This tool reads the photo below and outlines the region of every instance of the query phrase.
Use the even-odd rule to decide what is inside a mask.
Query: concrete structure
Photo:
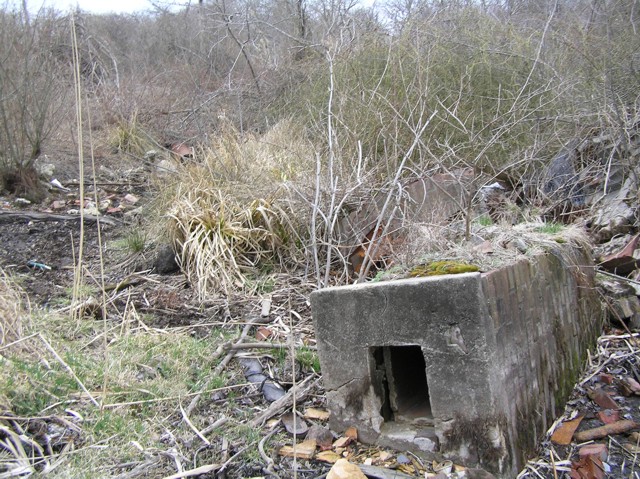
[[[434,459],[449,458],[468,466],[479,466],[503,478],[514,477],[564,404],[579,375],[588,348],[600,333],[602,313],[593,285],[593,268],[588,254],[560,244],[556,250],[486,273],[472,273],[330,288],[313,293],[311,299],[318,349],[331,417],[330,426],[338,432],[355,425],[362,441],[413,451]]]

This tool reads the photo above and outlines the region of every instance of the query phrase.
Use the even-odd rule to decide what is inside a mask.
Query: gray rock
[[[179,271],[179,266],[176,259],[175,251],[171,245],[165,245],[159,249],[154,262],[153,266],[156,272],[160,274],[171,274]]]

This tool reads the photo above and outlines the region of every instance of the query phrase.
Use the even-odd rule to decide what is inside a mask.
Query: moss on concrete
[[[415,266],[409,273],[409,277],[419,277],[466,273],[471,272],[478,272],[479,268],[478,266],[456,261],[436,261],[431,263]]]

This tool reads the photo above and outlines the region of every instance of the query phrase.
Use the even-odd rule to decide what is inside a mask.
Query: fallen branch
[[[579,432],[574,435],[575,440],[579,442],[584,442],[605,437],[609,435],[620,434],[631,430],[639,426],[638,424],[631,420],[622,420],[599,427]]]
[[[211,445],[211,442],[205,437],[201,431],[196,428],[190,420],[184,409],[180,403],[180,410],[182,414],[183,418],[183,419],[187,424],[203,442],[207,445]]]
[[[215,359],[219,357],[226,351],[230,351],[215,369],[211,377],[207,381],[199,393],[193,398],[186,411],[189,416],[197,405],[203,392],[207,389],[212,379],[218,375],[236,354],[233,348],[238,347],[246,337],[253,325],[269,321],[265,318],[257,317],[250,320],[245,326],[240,336],[235,344],[226,343],[218,347],[216,351],[214,352],[213,357]]]
[[[254,325],[265,323],[271,321],[267,318],[261,317],[255,317],[248,321],[236,343],[232,345],[228,343],[223,346],[222,352],[227,351],[227,355],[225,357],[217,366],[214,371],[214,376],[218,376],[236,354],[236,350],[240,348],[245,338],[247,337],[250,330]],[[218,357],[219,355],[214,354],[214,359]]]
[[[82,217],[81,215],[66,215],[28,211],[22,211],[18,212],[12,211],[8,212],[4,211],[0,211],[0,224],[9,223],[20,220],[37,221],[80,221]],[[99,217],[91,215],[83,215],[85,222],[99,222],[113,226],[117,224],[116,219],[101,216]]]
[[[166,476],[162,479],[179,479],[183,478],[196,476],[204,474],[220,469],[222,466],[218,464],[211,464],[209,465],[201,466],[193,469],[174,474],[169,476]]]
[[[260,343],[253,343],[231,344],[227,344],[225,350],[234,351],[249,349],[283,349],[291,347],[287,344],[281,343],[275,343],[264,342]],[[316,346],[301,346],[306,349],[313,350],[317,350]]]

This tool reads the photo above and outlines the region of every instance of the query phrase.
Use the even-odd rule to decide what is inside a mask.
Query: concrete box
[[[312,310],[332,429],[340,431],[355,425],[362,441],[419,453],[428,459],[448,458],[468,466],[481,467],[500,477],[515,477],[556,415],[561,412],[581,370],[588,347],[593,344],[601,329],[602,312],[593,284],[594,272],[589,254],[571,247],[560,246],[552,251],[487,273],[472,273],[366,284],[324,289],[311,294]]]

